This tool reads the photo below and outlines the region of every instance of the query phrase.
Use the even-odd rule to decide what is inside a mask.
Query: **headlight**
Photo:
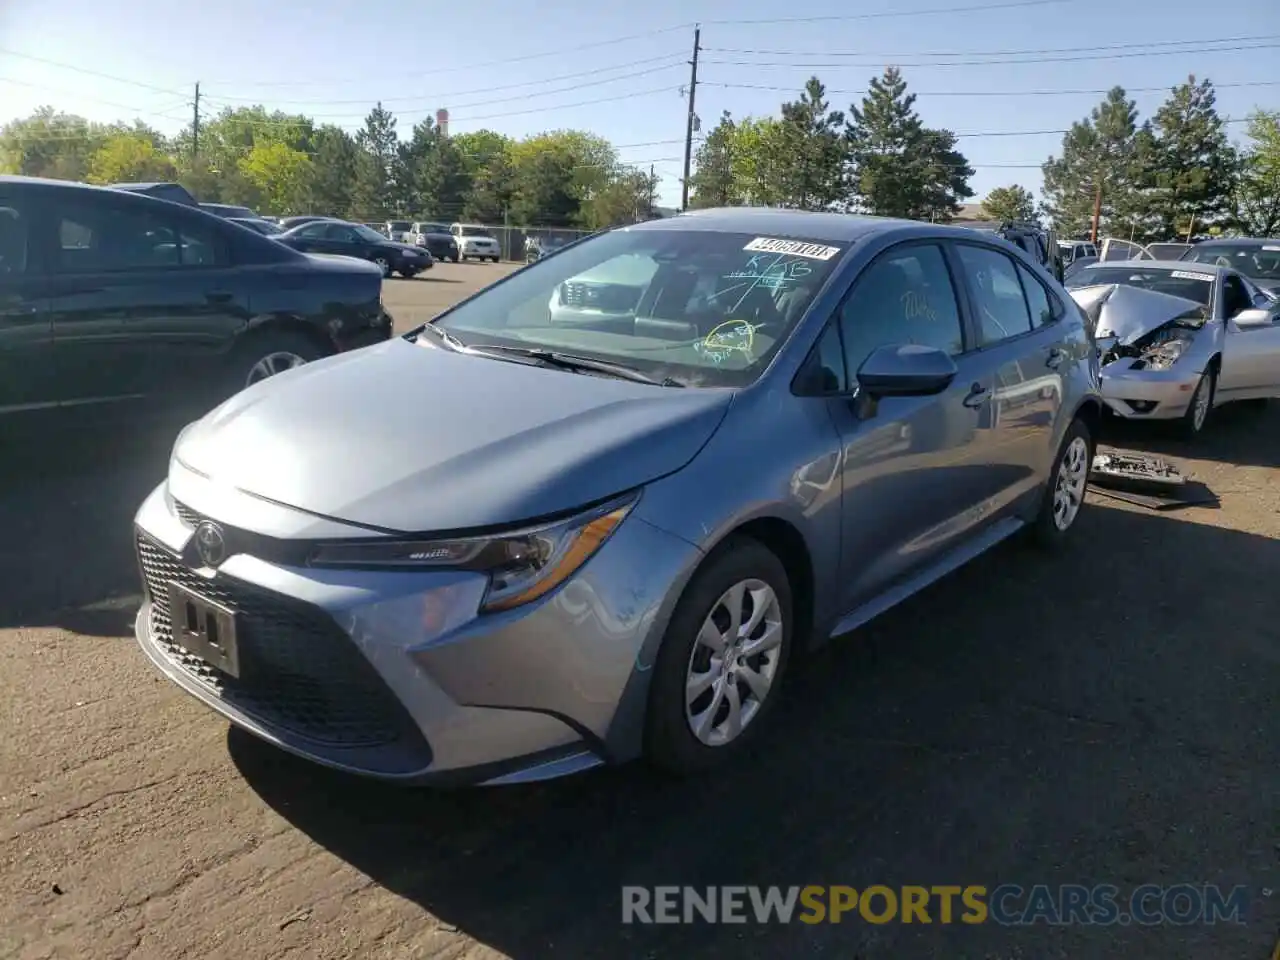
[[[1156,343],[1144,350],[1141,359],[1146,369],[1162,370],[1170,368],[1183,353],[1190,344],[1190,338],[1178,337]]]
[[[494,536],[423,541],[393,541],[389,540],[329,543],[314,549],[309,561],[312,566],[393,569],[452,569],[488,573],[490,582],[480,609],[484,612],[502,611],[526,604],[550,592],[581,568],[625,519],[639,498],[636,492],[565,520]]]

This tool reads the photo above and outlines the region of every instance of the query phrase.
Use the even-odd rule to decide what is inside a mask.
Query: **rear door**
[[[1058,322],[1065,314],[1065,306],[1033,270],[998,248],[966,240],[954,245],[975,328],[975,348],[970,358],[980,375],[992,381],[991,418],[974,458],[992,471],[988,508],[996,516],[1015,510],[1038,491],[1052,458],[1052,429],[1063,398],[1060,371],[1070,362]]]
[[[52,326],[48,309],[46,264],[42,255],[41,203],[34,191],[16,189],[11,185],[0,185],[0,425],[26,425],[53,412],[60,395],[61,383],[54,368]]]
[[[61,403],[85,408],[85,415],[115,416],[135,412],[156,398],[179,393],[199,397],[215,377],[233,338],[249,319],[249,304],[227,252],[217,220],[146,200],[128,202],[90,192],[66,191],[53,201],[52,218],[54,263],[50,297],[54,351],[59,377],[67,386]]]

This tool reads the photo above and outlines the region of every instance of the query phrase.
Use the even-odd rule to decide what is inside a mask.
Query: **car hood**
[[[1155,291],[1119,284],[1100,284],[1072,289],[1069,294],[1087,315],[1090,328],[1096,339],[1115,338],[1120,344],[1129,345],[1158,329],[1191,313],[1203,310],[1203,306],[1195,301]]]
[[[427,239],[441,241],[456,242],[456,238],[451,233],[429,232],[424,235]]]
[[[392,532],[442,532],[509,525],[573,510],[678,471],[698,453],[720,424],[734,393],[723,389],[669,388],[480,358],[397,339],[291,370],[242,391],[185,430],[174,449],[175,460],[217,482],[269,500],[342,521]]]

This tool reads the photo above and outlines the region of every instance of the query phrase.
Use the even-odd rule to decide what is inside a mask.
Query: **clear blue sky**
[[[1240,119],[1256,106],[1280,109],[1280,0],[1238,0],[1220,9],[1201,0],[1143,0],[1127,3],[1068,0],[1015,9],[954,11],[1012,0],[917,0],[901,5],[825,0],[795,6],[757,0],[662,0],[612,4],[566,0],[549,3],[353,3],[348,0],[233,0],[176,6],[169,0],[131,0],[107,12],[98,0],[0,0],[0,124],[46,104],[100,121],[140,118],[169,133],[189,122],[192,87],[199,80],[207,109],[258,102],[355,129],[378,99],[397,114],[402,133],[440,106],[450,108],[454,133],[487,127],[517,137],[559,127],[590,130],[619,144],[622,161],[656,169],[663,176],[662,202],[677,203],[685,116],[679,87],[687,81],[693,21],[701,21],[703,48],[697,109],[707,132],[725,109],[737,116],[771,114],[815,72],[830,89],[832,105],[844,110],[887,63],[900,64],[926,123],[964,133],[1013,133],[1005,136],[961,136],[961,148],[978,171],[971,184],[979,198],[994,187],[1015,182],[1039,190],[1039,164],[1061,145],[1058,130],[1085,115],[1101,96],[1086,92],[1039,96],[979,95],[1011,91],[1088,91],[1120,84],[1133,92],[1144,117],[1161,102],[1164,90],[1194,73],[1218,83],[1221,114]],[[118,79],[73,71],[50,61]]]

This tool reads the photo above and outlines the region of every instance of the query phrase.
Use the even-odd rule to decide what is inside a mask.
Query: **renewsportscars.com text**
[[[1176,925],[1245,923],[1248,888],[1186,883],[1165,886],[1152,884],[1138,886],[1126,894],[1115,885],[1002,885],[992,888],[983,885],[883,886],[792,886],[652,887],[630,886],[622,887],[622,922],[626,924],[755,923],[863,923],[1043,925]]]

